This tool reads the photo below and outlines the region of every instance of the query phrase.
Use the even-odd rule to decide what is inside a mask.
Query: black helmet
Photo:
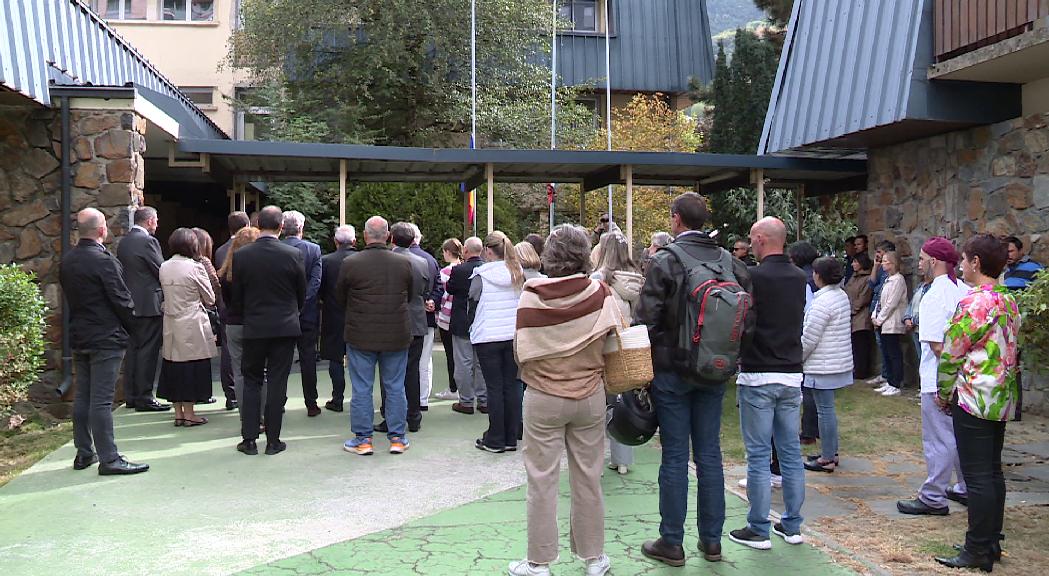
[[[642,389],[626,392],[618,395],[614,404],[610,409],[610,417],[606,425],[608,435],[624,445],[637,446],[644,444],[653,437],[657,428],[657,419],[647,390]]]

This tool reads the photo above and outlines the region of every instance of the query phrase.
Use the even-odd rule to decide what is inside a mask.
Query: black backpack
[[[751,332],[755,324],[752,296],[739,284],[733,270],[733,258],[725,249],[720,249],[720,258],[712,261],[701,260],[691,255],[680,245],[672,243],[665,247],[678,260],[685,272],[685,276],[679,312],[683,317],[671,358],[674,369],[692,383],[706,386],[723,384],[736,373],[742,343]]]

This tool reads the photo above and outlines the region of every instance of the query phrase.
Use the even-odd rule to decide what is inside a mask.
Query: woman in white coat
[[[818,289],[805,315],[802,339],[804,378],[803,386],[812,389],[819,418],[820,454],[808,457],[804,464],[808,470],[832,473],[838,464],[838,433],[835,406],[835,391],[853,384],[853,363],[851,331],[851,306],[849,298],[840,285],[844,272],[839,260],[823,256],[813,263],[813,281]]]

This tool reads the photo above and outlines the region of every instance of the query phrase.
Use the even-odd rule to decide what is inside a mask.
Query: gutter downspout
[[[62,195],[61,208],[62,217],[61,238],[62,245],[61,256],[65,256],[71,244],[71,189],[72,181],[70,156],[71,152],[71,134],[69,100],[69,96],[61,96],[61,191]],[[69,320],[69,306],[63,291],[62,300],[62,381],[56,389],[56,393],[60,399],[70,388],[72,384],[72,359]]]

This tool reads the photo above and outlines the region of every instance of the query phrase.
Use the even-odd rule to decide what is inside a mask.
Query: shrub
[[[25,272],[17,265],[0,265],[0,411],[18,401],[24,400],[29,386],[35,382],[44,363],[45,335],[47,307],[32,274]]]
[[[1036,277],[1019,296],[1019,304],[1022,315],[1021,334],[1021,343],[1024,365],[1044,373],[1049,363],[1049,273],[1042,271]]]

